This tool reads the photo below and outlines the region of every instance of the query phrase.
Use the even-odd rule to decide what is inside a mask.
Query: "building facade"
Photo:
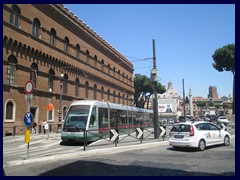
[[[34,120],[38,125],[42,123],[43,119],[47,119],[51,125],[62,123],[67,108],[73,101],[77,100],[88,99],[104,101],[128,105],[132,105],[132,98],[134,94],[133,71],[133,64],[131,63],[107,42],[76,16],[62,5],[56,4],[4,4],[3,7],[3,128],[10,128],[16,126],[24,126],[23,118],[25,113],[29,111],[33,114]],[[27,97],[24,88],[27,81],[31,80],[34,83],[34,90],[31,97]],[[47,111],[46,107],[50,102],[54,107],[52,111]],[[31,99],[29,104],[28,98]]]

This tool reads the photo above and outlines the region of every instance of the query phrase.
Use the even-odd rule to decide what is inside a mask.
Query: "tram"
[[[118,104],[113,103],[94,100],[82,100],[80,101],[76,101],[71,104],[68,110],[64,120],[62,132],[61,136],[62,144],[70,142],[84,142],[84,130],[88,142],[92,142],[98,140],[100,136],[103,137],[109,137],[109,129],[116,129],[120,132],[129,132],[134,130],[138,127],[153,127],[153,111],[148,109],[143,109],[135,107]]]

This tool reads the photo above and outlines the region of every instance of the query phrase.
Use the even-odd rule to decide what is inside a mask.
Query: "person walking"
[[[44,133],[45,135],[46,133],[46,128],[47,124],[46,120],[43,120],[42,126]],[[48,128],[48,127],[47,126],[47,128]]]

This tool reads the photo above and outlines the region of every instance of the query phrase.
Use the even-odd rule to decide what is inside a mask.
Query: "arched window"
[[[65,37],[64,42],[64,51],[67,52],[68,52],[69,41],[68,37]]]
[[[107,93],[108,97],[108,101],[110,101],[110,90],[108,88],[108,95]]]
[[[7,100],[5,104],[5,121],[15,121],[15,117],[16,107],[15,102],[12,100]]]
[[[8,58],[7,74],[7,83],[11,85],[14,85],[15,83],[16,70],[16,66],[18,62],[15,56],[14,55],[10,55]]]
[[[120,70],[118,70],[118,78],[120,81]]]
[[[48,76],[49,74],[48,81],[48,90],[51,92],[53,92],[53,85],[55,73],[53,69],[51,69],[50,68],[49,72]]]
[[[50,33],[50,44],[54,45],[55,43],[56,32],[54,28],[51,28]]]
[[[16,5],[12,5],[10,12],[10,23],[13,25],[18,27],[19,25],[19,21],[20,17],[19,19],[21,12],[18,6]]]
[[[97,98],[97,85],[95,83],[94,88],[94,100],[98,99]]]
[[[30,76],[30,80],[33,82],[34,86],[34,88],[37,88],[37,84],[36,79],[37,81],[37,75],[38,67],[36,63],[32,63],[31,68]]]
[[[115,78],[115,71],[116,71],[115,67],[113,67],[113,75]]]
[[[88,95],[89,85],[88,81],[86,81],[85,86],[85,98],[88,99]]]
[[[104,60],[102,58],[101,65],[101,70],[104,71]]]
[[[113,103],[115,103],[115,98],[116,94],[114,90],[113,92]]]
[[[67,84],[68,78],[67,74],[64,74],[63,79],[62,86],[63,90],[62,88],[62,93],[66,95],[67,93]]]
[[[110,76],[110,64],[108,64],[108,73]]]
[[[123,93],[122,99],[122,103],[124,106],[125,100],[125,95]]]
[[[118,94],[118,104],[120,104],[120,91]]]
[[[104,87],[102,87],[101,90],[101,99],[104,100]]]
[[[94,59],[94,67],[97,67],[97,56],[95,54]]]
[[[89,52],[90,51],[86,50],[86,63],[88,63],[89,59]]]
[[[40,33],[39,34],[39,29],[41,25],[39,20],[36,18],[34,18],[33,23],[32,35],[37,36],[35,37],[39,37]]]
[[[79,79],[77,77],[75,80],[75,96],[78,97],[79,93]]]
[[[9,101],[6,106],[6,119],[9,119],[7,120],[12,119],[13,119],[13,103],[10,101]]]
[[[80,54],[80,45],[78,44],[76,44],[76,57],[79,58]]]

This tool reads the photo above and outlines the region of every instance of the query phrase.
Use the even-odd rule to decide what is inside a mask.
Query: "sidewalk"
[[[7,143],[17,141],[24,141],[25,139],[25,135],[23,134],[24,135],[8,136],[4,136],[3,139],[3,143]],[[48,134],[40,134],[36,133],[38,134],[30,134],[30,140],[40,139],[47,138],[48,136]],[[61,138],[61,133],[49,133],[49,138],[56,137],[57,137]]]

